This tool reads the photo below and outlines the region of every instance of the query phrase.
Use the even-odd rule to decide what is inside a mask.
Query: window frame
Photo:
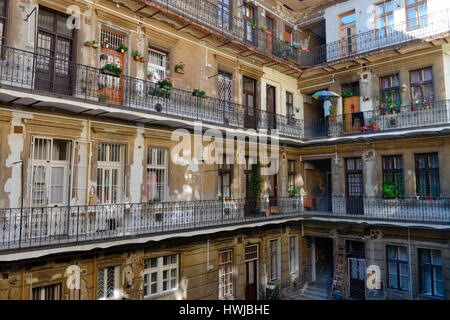
[[[274,239],[270,239],[269,242],[269,268],[268,277],[269,281],[280,281],[281,279],[281,242],[280,238],[276,238]],[[275,252],[272,251],[272,243],[276,243],[276,248]],[[273,271],[273,269],[274,265],[276,268],[276,270],[275,275]],[[276,261],[272,261],[275,256]],[[273,275],[275,276],[274,278]]]
[[[421,26],[421,18],[424,16],[419,14],[419,6],[424,5],[426,5],[427,9],[427,13],[428,11],[428,5],[427,0],[413,0],[416,2],[413,4],[408,5],[407,2],[409,0],[405,0],[405,13],[407,28],[407,30],[410,30],[414,28],[420,28]],[[414,26],[410,26],[410,19],[408,19],[408,10],[414,8],[415,8],[416,14],[416,25]],[[427,20],[425,17],[425,21],[427,22]]]
[[[408,292],[409,290],[409,278],[410,276],[409,271],[410,273],[409,266],[409,258],[407,254],[407,260],[400,260],[399,255],[399,253],[400,247],[408,249],[406,246],[391,244],[387,244],[386,247],[386,263],[387,277],[388,288],[393,290],[398,290],[404,292]],[[397,282],[396,287],[392,288],[391,288],[390,275],[390,266],[389,268],[390,263],[395,263],[397,266],[397,272],[396,276]],[[408,271],[407,276],[408,284],[408,288],[406,289],[401,288],[401,265],[406,265]],[[389,255],[389,247],[394,247],[396,251],[396,259],[390,258]]]
[[[97,281],[96,285],[97,285],[96,299],[99,300],[115,300],[119,299],[120,296],[119,291],[120,287],[119,283],[120,273],[120,266],[118,265],[114,265],[110,266],[107,266],[99,267],[97,273]],[[113,295],[110,297],[107,296],[108,286],[107,277],[108,279],[108,269],[111,269],[109,268],[114,268],[114,284]],[[99,277],[100,277],[102,272],[103,272],[103,277],[105,277],[103,282],[104,288],[103,286],[103,291],[104,295],[100,297]]]
[[[419,105],[428,102],[432,105],[434,101],[434,84],[433,67],[431,66],[429,67],[428,67],[412,70],[409,71],[409,76],[411,91],[411,100],[413,105]],[[421,93],[422,99],[423,100],[417,103],[415,102],[419,99],[414,99],[413,94],[414,91],[413,88],[419,88]],[[425,97],[424,93],[424,89],[426,86],[430,86],[431,84],[432,97]],[[420,72],[420,78],[421,78],[419,82],[413,82],[412,75],[415,72]],[[424,80],[425,70],[430,70],[431,74],[431,80]]]
[[[175,254],[170,254],[156,257],[148,258],[144,260],[144,268],[142,282],[143,280],[143,295],[144,299],[152,298],[158,296],[169,294],[173,293],[178,291],[179,287],[180,271],[180,262],[179,254],[177,253]],[[177,262],[164,265],[164,258],[168,258],[172,259],[174,256],[176,261]],[[151,288],[152,284],[156,284],[156,292],[151,294]],[[151,260],[156,258],[156,266],[151,268]],[[156,272],[156,281],[152,283],[151,276]],[[163,288],[165,280],[167,281],[168,289],[164,290]],[[176,268],[176,277],[172,277],[171,272]],[[164,279],[164,272],[167,272],[168,277],[167,280]],[[176,284],[172,289],[171,284],[174,279]],[[145,287],[149,287],[148,288],[147,296],[145,293]],[[149,282],[147,284],[145,280],[147,275]],[[146,267],[148,261],[150,266],[150,268]]]
[[[296,161],[294,160],[289,160],[289,158],[287,162],[288,164],[288,185],[288,189],[289,196],[294,196],[293,192],[295,188],[295,180],[296,174],[295,167]],[[292,167],[294,168],[291,168],[291,164],[293,164]],[[291,191],[290,193],[289,191],[290,189]]]
[[[145,186],[146,192],[145,196],[148,203],[158,198],[149,199],[150,192],[153,188],[157,189],[160,196],[159,201],[167,201],[169,198],[169,183],[168,179],[169,165],[169,148],[164,148],[152,146],[147,146],[145,175],[146,177]],[[149,171],[153,170],[161,174],[163,180],[163,184],[158,183],[149,190],[151,183],[149,185]],[[152,159],[155,153],[164,157],[161,164],[156,164],[150,163],[150,153],[154,150],[152,153]],[[158,161],[158,158],[154,159]]]
[[[400,80],[399,75],[397,72],[396,74],[385,76],[379,78],[379,88],[380,104],[380,108],[382,104],[387,110],[386,106],[398,104],[397,105],[398,112],[402,102],[401,99],[401,95]],[[391,97],[392,91],[395,91],[395,96],[392,102],[388,102],[388,97]],[[385,88],[382,87],[382,84],[386,79],[389,83],[389,87]],[[395,81],[397,81],[397,86],[394,85]]]
[[[219,296],[218,294],[219,299],[225,299],[233,297],[233,249],[225,249],[227,250],[222,250],[218,252],[218,262],[219,290]],[[226,261],[222,260],[223,255],[229,253],[230,260]],[[225,289],[228,285],[229,292],[225,295]],[[229,280],[229,284],[225,281],[223,280]],[[224,270],[227,265],[228,269]],[[230,272],[225,271],[227,270]]]
[[[415,167],[416,189],[416,195],[426,197],[433,197],[436,201],[440,196],[440,175],[439,156],[438,152],[426,153],[414,154],[415,162]],[[426,176],[426,189],[423,195],[420,195],[419,192],[420,188],[419,173],[424,173]],[[437,186],[437,191],[434,196],[432,193],[430,181],[431,181],[431,174],[436,174],[438,182],[436,188]],[[419,156],[426,156],[427,168],[419,168]],[[437,164],[437,168],[430,168],[430,164],[429,157],[432,156],[436,156]]]
[[[152,77],[150,81],[153,83],[157,83],[160,79],[163,79],[168,76],[169,68],[169,52],[161,49],[156,48],[153,46],[149,45],[148,48],[148,56],[149,56],[147,64],[147,74],[151,72],[152,72]],[[164,66],[161,66],[152,62],[152,56],[157,56],[155,55],[159,55],[162,59]],[[157,72],[161,72],[163,76],[160,78],[156,77],[156,73],[159,73]]]
[[[393,26],[395,21],[390,25],[387,24],[387,20],[390,15],[394,18],[394,5],[392,5],[392,11],[388,12],[386,12],[387,2],[389,2],[393,3],[393,0],[389,0],[387,1],[382,1],[374,4],[374,11],[375,35],[375,39],[382,39],[382,37],[379,37],[379,31],[382,29],[377,28],[377,22],[379,19],[383,19],[384,25],[383,30],[384,28],[384,38],[388,37],[388,28]],[[379,15],[377,15],[377,8],[379,5],[383,5],[383,13]]]
[[[7,30],[8,20],[9,2],[8,0],[0,0],[4,2],[4,17],[0,11],[0,24],[1,22],[3,23],[3,27],[2,34],[0,34],[0,45],[5,45],[6,43]]]
[[[232,197],[232,187],[233,169],[233,165],[231,164],[227,164],[226,161],[228,159],[228,155],[226,154],[222,154],[220,163],[218,163],[218,196],[221,197]],[[229,176],[229,180],[228,189],[229,193],[228,195],[224,195],[224,178],[225,176]]]
[[[125,180],[124,175],[125,169],[126,145],[122,143],[100,142],[97,146],[97,183],[96,192],[97,200],[98,204],[116,204],[121,203],[124,197],[125,187]],[[99,196],[99,188],[102,188],[102,197],[103,199],[106,183],[104,172],[108,170],[110,173],[109,177],[111,181],[108,187],[108,191],[110,199],[106,201],[102,201],[102,200]],[[119,161],[111,161],[110,156],[111,146],[118,146],[119,150]],[[117,188],[117,194],[115,200],[113,195],[114,185],[112,184],[113,170],[117,170],[117,180],[116,184]],[[99,149],[101,145],[106,145],[105,153],[106,157],[104,161],[99,159]],[[103,172],[101,179],[101,183],[99,185],[99,170],[102,170]]]
[[[445,289],[444,284],[445,286],[444,270],[442,262],[442,249],[421,248],[417,248],[418,262],[419,284],[418,283],[419,289],[419,294],[433,297],[444,298],[445,296]],[[430,268],[431,282],[431,294],[423,292],[422,284],[423,270],[423,265],[429,265],[431,269]],[[444,289],[443,295],[439,295],[435,294],[434,278],[434,274],[433,270],[436,268],[441,268],[441,280],[443,283],[443,291]],[[441,261],[441,265],[434,265],[432,259],[432,255],[433,251],[439,252]],[[423,263],[422,259],[421,250],[429,251],[430,263]]]
[[[288,237],[289,249],[289,273],[292,274],[297,274],[299,271],[299,252],[298,235],[291,235]],[[291,240],[294,239],[294,245],[292,248],[292,245]],[[294,252],[291,251],[293,250]]]
[[[43,286],[33,287],[32,290],[31,300],[40,301],[44,300],[51,301],[55,301],[62,300],[62,283],[55,283]],[[54,296],[50,299],[47,299],[46,292],[46,290],[51,288],[55,289],[57,289],[52,292]],[[39,299],[35,299],[39,294],[40,298]],[[39,292],[36,291],[39,290]]]
[[[403,198],[405,193],[404,178],[405,180],[404,173],[403,155],[383,155],[381,161],[382,159],[382,186],[387,179],[385,179],[385,176],[388,175],[390,176],[390,181],[395,184],[397,183],[395,177],[397,174],[401,175],[401,185],[396,185],[397,191],[399,194],[399,198]],[[393,168],[396,162],[396,158],[401,164],[401,168]],[[387,161],[389,162],[390,168],[385,167]],[[385,198],[384,195],[383,193],[383,198]]]

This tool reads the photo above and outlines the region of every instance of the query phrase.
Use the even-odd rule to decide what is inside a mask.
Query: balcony
[[[352,59],[371,54],[383,49],[395,49],[405,45],[428,40],[433,40],[431,36],[445,37],[449,35],[450,27],[450,8],[441,12],[434,13],[420,17],[420,23],[414,20],[410,20],[409,23],[405,22],[390,26],[385,29],[378,29],[360,33],[346,39],[332,42],[317,47],[311,48],[309,52],[299,52],[299,64],[306,67],[311,67],[329,64],[345,59]]]
[[[268,33],[261,27],[244,20],[230,12],[206,0],[144,0],[143,2],[149,6],[157,8],[161,14],[169,14],[170,19],[170,13],[176,14],[174,19],[181,17],[185,18],[188,22],[184,27],[189,27],[191,23],[208,28],[212,32],[240,45],[239,53],[250,51],[245,49],[247,47],[256,50],[253,54],[257,54],[283,61],[292,67],[299,63],[299,48],[296,47],[286,42],[282,39]],[[144,14],[157,18],[156,13],[152,11]],[[143,8],[140,8],[140,14],[144,13]],[[210,35],[204,35],[201,39],[208,37]],[[185,28],[180,26],[180,30]],[[202,31],[197,28],[196,31]]]
[[[360,134],[374,134],[399,130],[407,130],[437,126],[443,125],[450,126],[450,100],[444,100],[442,101],[436,101],[432,103],[391,108],[382,109],[339,115],[335,117],[330,117],[327,124],[325,118],[317,119],[305,120],[305,139],[311,139],[337,137]]]
[[[372,197],[349,198],[345,197],[315,198],[290,197],[283,198],[261,199],[256,206],[260,210],[253,210],[251,215],[246,214],[245,200],[221,200],[178,202],[166,202],[131,204],[120,204],[14,209],[0,209],[0,252],[23,250],[35,250],[46,247],[78,245],[156,236],[163,234],[174,234],[209,229],[213,230],[228,227],[245,227],[257,223],[269,223],[288,220],[307,220],[313,219],[360,223],[376,223],[392,225],[407,225],[450,228],[450,199],[423,200],[418,198],[394,199],[387,199]]]
[[[0,87],[26,92],[53,96],[69,100],[74,102],[59,107],[65,110],[81,114],[94,115],[106,115],[124,120],[147,120],[138,114],[148,114],[160,119],[159,123],[174,127],[180,127],[180,120],[201,121],[208,124],[232,128],[243,128],[261,130],[279,129],[280,135],[292,138],[301,138],[301,120],[277,114],[251,108],[235,103],[206,96],[202,97],[196,96],[192,92],[170,87],[161,87],[152,82],[124,75],[116,75],[109,71],[91,67],[35,53],[4,46],[1,47],[0,71]],[[24,105],[33,104],[37,106],[58,107],[58,103],[46,103],[22,99]],[[0,97],[2,101],[21,103],[20,93],[13,97]],[[87,102],[90,105],[82,106],[76,102]],[[133,116],[130,111],[135,112]]]

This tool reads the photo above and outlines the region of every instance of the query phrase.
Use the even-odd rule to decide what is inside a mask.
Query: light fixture
[[[162,110],[162,105],[159,103],[158,102],[155,106],[155,108],[157,112],[161,112]]]

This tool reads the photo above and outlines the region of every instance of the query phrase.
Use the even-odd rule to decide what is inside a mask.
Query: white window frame
[[[168,65],[169,61],[168,57],[168,53],[151,47],[147,49],[149,57],[147,67],[147,72],[152,72],[153,75],[151,81],[155,83],[159,80],[165,78],[168,74]],[[157,59],[161,59],[161,63],[157,63]],[[155,75],[158,74],[158,76]]]
[[[172,254],[163,256],[151,258],[145,260],[143,276],[143,293],[144,298],[150,298],[161,295],[165,294],[169,294],[177,291],[179,286],[179,254]],[[164,258],[171,259],[175,256],[175,263],[169,263],[164,266]],[[151,288],[152,284],[156,284],[156,293],[151,293]],[[156,259],[156,267],[151,267],[151,261],[151,260]],[[152,281],[151,277],[153,273],[156,273],[156,281]],[[168,286],[166,290],[163,290],[163,284],[166,280]],[[163,279],[163,275],[166,270],[168,277],[167,279]],[[175,280],[175,287],[171,287],[172,280]],[[172,270],[176,269],[175,276],[172,276]],[[147,294],[145,294],[145,287],[147,287]],[[146,267],[147,263],[150,265],[150,267]]]
[[[146,179],[145,183],[146,187],[146,195],[147,202],[154,200],[152,197],[149,197],[149,186],[152,186],[152,188],[156,188],[161,187],[162,191],[161,190],[159,201],[167,201],[169,193],[168,177],[169,163],[169,149],[157,147],[149,146],[147,148],[147,156]],[[163,179],[163,184],[156,183],[154,186],[153,183],[149,183],[149,172],[152,170],[160,172]],[[150,164],[150,156],[153,158]],[[162,164],[158,164],[158,160],[162,160],[159,162]],[[160,155],[163,159],[159,159]]]
[[[103,267],[98,269],[97,282],[97,300],[116,300],[120,298],[119,278],[120,274],[119,275],[120,268],[117,264],[116,266],[109,266]],[[114,268],[113,273],[114,271],[114,285],[113,294],[111,297],[107,297],[108,285],[108,280],[107,282],[108,274],[108,269],[110,268]],[[100,288],[101,283],[100,285],[99,277],[104,277],[103,284],[103,288]],[[103,295],[100,295],[101,291],[102,289],[103,291]]]
[[[289,238],[289,270],[290,274],[294,274],[298,273],[299,269],[299,256],[298,239],[298,235],[290,235]],[[293,247],[292,245],[292,240],[294,243]]]
[[[223,250],[219,252],[219,262],[218,266],[219,272],[219,299],[233,298],[233,250],[231,249],[226,249],[228,250]],[[231,260],[226,261],[222,261],[221,258],[223,254],[229,253],[230,259]],[[222,290],[225,286],[229,286],[229,290],[228,294],[222,294]],[[229,265],[229,272],[223,274],[222,267],[228,265]],[[225,284],[224,283],[223,279],[230,279],[229,283]]]
[[[62,206],[67,205],[69,182],[69,173],[72,153],[71,148],[73,145],[73,141],[69,139],[52,138],[40,136],[33,136],[31,143],[31,164],[30,162],[31,171],[29,189],[30,190],[29,203],[29,207]],[[54,187],[52,179],[52,170],[58,168],[63,168],[63,188],[62,201],[57,203],[52,200],[52,187]],[[66,156],[66,160],[53,160],[53,150],[54,140],[59,140],[67,142]],[[38,202],[34,195],[36,188],[36,169],[42,167],[44,171],[43,187],[39,187],[42,191],[42,199]],[[36,152],[37,145],[44,142],[47,144],[46,153],[47,154],[36,157]]]
[[[125,145],[123,144],[100,142],[97,148],[97,157],[98,155],[100,146],[105,145],[106,147],[105,152],[106,156],[105,161],[101,161],[97,158],[97,187],[96,191],[98,204],[106,204],[121,203],[123,198],[124,191],[124,165]],[[110,161],[111,150],[111,146],[117,146],[119,149],[119,161]],[[117,170],[117,180],[115,185],[112,184],[113,170]],[[105,172],[109,172],[108,176],[109,180],[109,184],[110,185],[106,186],[106,177]],[[113,199],[113,192],[115,186],[117,186],[116,199]],[[106,190],[108,194],[108,199],[104,200],[103,199]],[[101,197],[99,194],[99,188],[102,188]],[[99,178],[99,170],[102,170],[102,174]]]
[[[270,239],[269,242],[269,270],[268,277],[269,281],[277,281],[281,280],[281,242],[280,238],[276,238],[274,239]],[[277,271],[273,274],[276,274],[276,278],[272,277],[273,272],[272,268],[273,260],[272,262],[273,257],[272,252],[272,244],[276,242],[276,249],[275,256],[277,260],[276,262],[275,260]]]

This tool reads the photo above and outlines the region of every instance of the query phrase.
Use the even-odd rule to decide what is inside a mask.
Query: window
[[[433,82],[432,67],[422,69],[413,71],[410,72],[410,76],[412,101],[414,105],[421,104],[428,104],[433,102],[434,98],[433,86]]]
[[[406,0],[406,8],[407,22],[407,26],[408,28],[412,28],[422,26],[426,26],[428,21],[426,16],[427,12],[427,5],[426,0]]]
[[[269,245],[269,281],[275,281],[280,279],[280,262],[281,262],[279,258],[280,246],[280,240],[278,239],[273,239],[275,240],[270,240]]]
[[[176,254],[147,259],[144,264],[144,297],[149,297],[160,294],[177,290],[178,288],[178,255]]]
[[[394,197],[404,197],[404,183],[403,162],[403,158],[400,154],[396,156],[382,156],[383,174],[383,186],[385,183],[394,184]],[[386,198],[386,193],[382,195]]]
[[[63,205],[67,203],[69,178],[70,141],[58,139],[33,137],[32,140],[32,154],[31,165],[32,169],[31,180],[31,206],[46,206]]]
[[[226,111],[231,111],[232,109],[232,75],[229,73],[222,71],[219,70],[218,79],[218,96],[220,100],[221,108]]]
[[[229,13],[232,12],[232,1],[230,0],[219,0],[218,3],[218,16],[219,26],[223,27],[223,29],[229,31],[231,28],[231,20],[232,14]]]
[[[97,196],[100,204],[117,203],[121,202],[123,191],[123,170],[124,146],[119,144],[101,143],[98,146],[97,180]]]
[[[254,35],[255,17],[255,9],[253,6],[245,5],[244,6],[242,10],[244,23],[245,24],[244,31],[244,40],[249,41],[247,42],[253,43],[254,39]]]
[[[232,278],[233,274],[232,269],[232,249],[219,252],[219,298],[224,298],[233,295],[233,287],[232,283],[233,283]]]
[[[159,80],[164,78],[167,76],[168,64],[168,54],[164,52],[154,49],[149,49],[149,58],[147,68],[147,72],[152,74],[151,81],[155,83]]]
[[[61,298],[61,284],[52,284],[54,285],[50,285],[38,287],[32,289],[32,300],[60,300]]]
[[[0,0],[0,45],[4,44],[5,42],[6,31],[7,17],[7,0]]]
[[[294,115],[293,96],[294,95],[290,92],[286,92],[286,112],[288,116],[289,117],[293,117]]]
[[[391,245],[387,245],[387,259],[388,281],[388,287],[392,289],[396,289],[404,291],[408,291],[409,287],[408,259],[407,247]]]
[[[115,299],[119,299],[119,266],[108,266],[110,267],[99,268],[98,272],[97,287],[97,299],[102,300]]]
[[[292,34],[292,29],[290,27],[286,26],[285,27],[285,41],[289,43],[290,44],[292,44],[293,39]]]
[[[377,39],[381,39],[386,37],[392,35],[393,29],[394,19],[393,10],[394,12],[393,5],[393,1],[386,1],[379,3],[375,4],[375,17],[376,35]]]
[[[439,169],[438,153],[432,153],[430,154],[415,154],[416,179],[417,195],[425,197],[431,197],[435,199],[439,198],[440,192]]]
[[[390,76],[382,77],[380,79],[380,108],[389,109],[391,105],[398,109],[401,105],[400,84],[398,74]]]
[[[254,244],[256,245],[249,245],[245,247],[245,261],[250,261],[257,260],[258,258],[258,244]]]
[[[295,169],[295,160],[288,160],[288,191],[291,196],[294,195],[295,195],[294,188],[295,190],[295,174],[296,176]]]
[[[220,164],[219,162],[218,176],[219,174],[218,195],[220,197],[231,197],[231,192],[232,170],[232,165],[226,163],[226,156],[222,154],[222,160]]]
[[[444,295],[442,268],[441,250],[423,249],[418,249],[419,261],[420,289],[420,293],[423,294],[441,297],[445,296]]]
[[[356,22],[356,15],[355,11],[350,12],[352,13],[345,14],[340,17],[340,20],[341,26],[344,25],[354,23]]]
[[[292,273],[297,273],[298,271],[299,260],[298,247],[298,236],[294,235],[289,237],[289,272]]]
[[[146,181],[147,188],[146,193],[147,201],[158,200],[163,201],[167,200],[168,194],[168,149],[152,147],[148,147],[147,160],[147,183]]]

